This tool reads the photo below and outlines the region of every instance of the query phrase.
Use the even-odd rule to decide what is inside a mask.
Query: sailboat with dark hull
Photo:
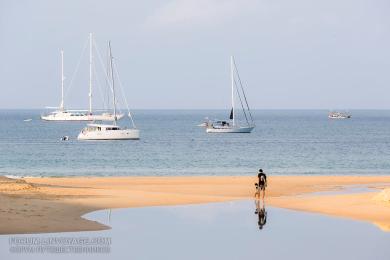
[[[209,121],[205,123],[206,131],[208,133],[249,133],[255,128],[255,124],[249,107],[245,93],[233,56],[231,56],[231,87],[232,107],[230,113],[229,120],[222,120]],[[236,119],[235,102],[234,98],[236,93],[240,102],[241,108],[245,118],[246,123],[242,125],[239,124]],[[237,80],[235,79],[235,75],[237,76]]]

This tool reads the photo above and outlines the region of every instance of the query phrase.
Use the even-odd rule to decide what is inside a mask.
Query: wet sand
[[[26,178],[17,180],[0,177],[0,234],[10,234],[79,231],[100,230],[110,228],[99,223],[81,218],[83,214],[96,210],[111,208],[139,207],[219,202],[242,199],[250,199],[254,197],[256,177],[228,176],[215,177],[207,176],[198,177],[77,177],[55,178]],[[390,202],[383,189],[390,186],[390,176],[269,176],[266,198],[266,203],[273,206],[319,213],[340,217],[371,222],[386,231],[390,231]],[[310,195],[310,193],[322,191],[339,191],[344,185],[364,184],[378,192],[331,195]]]

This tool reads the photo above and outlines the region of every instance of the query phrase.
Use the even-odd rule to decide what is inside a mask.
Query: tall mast
[[[232,104],[232,108],[233,126],[235,126],[235,119],[234,102],[234,70],[233,66],[234,60],[233,56],[231,56],[231,88]]]
[[[60,109],[61,111],[64,110],[64,52],[65,51],[61,50],[61,98]]]
[[[116,109],[116,102],[115,89],[114,82],[113,65],[113,59],[112,54],[110,40],[108,43],[109,50],[110,64],[111,81],[112,85],[113,98],[113,102],[114,118],[114,124],[116,125],[117,120]]]
[[[92,65],[93,61],[92,52],[92,48],[93,36],[91,32],[89,35],[89,50],[90,48],[89,57],[89,113],[92,114]]]

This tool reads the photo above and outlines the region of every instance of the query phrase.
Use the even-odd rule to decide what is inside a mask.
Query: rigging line
[[[112,85],[113,95],[113,100],[114,118],[114,125],[118,124],[117,123],[116,105],[116,98],[114,86],[115,86],[114,83],[113,65],[113,57],[111,47],[111,43],[112,42],[108,41],[108,45],[110,61],[110,72]]]
[[[111,65],[109,66],[110,70],[109,77],[110,75],[111,82],[114,82],[115,77],[114,70],[116,70],[115,65],[115,59],[112,55],[112,53],[110,45],[110,41],[108,42],[109,46],[109,50],[108,48],[109,53],[108,57],[109,57],[108,63]],[[119,110],[120,115],[122,112],[120,107],[116,105],[120,104],[120,100],[117,98],[115,98],[115,103],[114,105],[117,110]],[[114,91],[114,85],[112,85],[113,87],[113,95],[115,95]],[[121,83],[118,77],[119,84],[121,84]],[[117,75],[117,71],[115,71],[116,73]]]
[[[242,102],[241,96],[237,87],[235,88],[237,93],[237,94],[239,98],[239,99],[243,112],[244,115],[247,123],[249,127],[249,125],[250,125],[245,111],[244,106]],[[235,79],[234,80],[234,84],[237,85],[237,83]]]
[[[122,96],[125,102],[127,110],[128,110],[128,116],[130,117],[133,127],[136,128],[136,126],[134,122],[133,117],[130,111],[128,103],[126,96],[124,92],[122,83],[120,79],[117,67],[115,60],[114,61],[113,63],[114,67],[115,73],[117,77],[119,84]]]
[[[98,45],[94,39],[93,40],[93,45],[97,54],[98,59],[102,69],[105,76],[106,77],[104,77],[109,90],[107,94],[108,99],[107,104],[109,104],[109,94],[110,90],[113,96],[114,94],[113,92],[114,90],[112,85],[111,74],[109,69],[110,59],[108,59],[108,65],[107,70],[105,67],[103,63],[103,59],[102,59]],[[119,103],[117,101],[115,105],[114,103],[113,106],[115,106]],[[121,109],[119,107],[119,113],[121,113]]]
[[[88,40],[87,40],[84,45],[82,52],[80,56],[77,64],[72,76],[69,86],[66,91],[65,96],[66,99],[68,96],[68,94],[71,89],[73,85],[73,82],[77,73],[83,57],[84,57],[84,55],[86,48],[88,44]]]
[[[104,67],[104,66],[101,55],[100,54],[100,50],[99,52],[98,46],[95,41],[93,39],[94,43],[93,45],[97,54],[97,56],[101,66],[104,73],[106,82],[110,89],[112,94],[114,94],[113,91],[112,81],[111,81],[109,73],[110,71]],[[114,103],[113,105],[115,105]]]
[[[110,104],[110,91],[112,95],[114,95],[113,91],[114,91],[111,78],[110,68],[110,64],[111,60],[109,55],[106,57],[108,57],[107,62],[107,70],[105,67],[103,63],[103,60],[101,56],[101,53],[97,44],[93,38],[94,43],[93,45],[97,54],[97,56],[104,74],[105,75],[105,79],[108,91],[107,92],[107,105]],[[119,103],[117,101],[115,105],[114,103],[113,106],[115,106]],[[121,109],[119,107],[119,113],[121,113]]]
[[[247,107],[248,112],[250,116],[252,123],[254,123],[254,120],[250,110],[249,105],[247,101],[246,95],[244,90],[243,86],[238,70],[236,66],[235,65],[235,70],[239,80],[241,90],[244,97],[245,102]]]
[[[126,98],[124,94],[122,85],[116,66],[115,59],[112,59],[113,67],[115,68],[115,72],[117,76],[121,92],[125,100],[126,105],[128,112],[128,116],[130,117],[133,127],[136,128],[132,115],[130,112],[128,104]],[[99,51],[98,46],[94,40],[94,46],[97,53],[98,58],[106,77],[105,78],[109,86],[112,93],[113,95],[113,87],[110,79],[108,75],[109,71],[105,69],[103,63],[102,58]]]
[[[253,124],[254,120],[249,107],[245,93],[244,88],[243,90],[243,85],[239,74],[238,69],[234,60],[233,59],[234,66],[236,73],[237,74],[241,89],[243,93],[244,98],[249,114]]]
[[[103,97],[102,90],[99,78],[97,77],[95,77],[97,84],[100,96],[103,102],[103,107],[106,111],[107,107],[105,101]],[[97,72],[96,66],[93,66],[94,75],[95,75],[99,74]]]
[[[107,103],[109,106],[110,102],[110,90],[109,83],[106,79],[106,91],[105,95],[106,93]],[[111,60],[109,56],[110,56],[109,53],[109,49],[107,49],[107,61],[106,59],[107,65],[106,63],[106,68],[109,68],[110,66],[110,62]],[[106,77],[108,78],[110,77],[109,72],[107,69]]]
[[[100,49],[99,51],[98,46],[95,41],[93,39],[94,43],[93,45],[97,54],[97,56],[103,71],[105,75],[105,79],[108,86],[111,91],[112,94],[113,92],[111,80],[109,76],[109,70],[105,68],[102,58],[100,54]]]

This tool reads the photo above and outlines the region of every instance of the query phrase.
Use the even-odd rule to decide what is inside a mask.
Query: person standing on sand
[[[258,177],[259,181],[258,184],[258,188],[259,198],[262,190],[262,199],[264,202],[265,193],[265,189],[267,185],[267,179],[266,175],[263,171],[262,169],[259,169]]]

